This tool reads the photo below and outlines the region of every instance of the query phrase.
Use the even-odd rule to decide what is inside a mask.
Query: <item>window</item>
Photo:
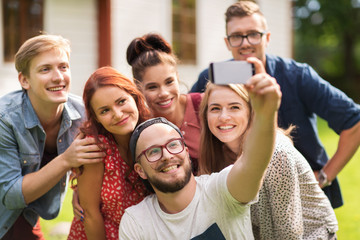
[[[196,0],[173,0],[173,35],[172,37],[173,41],[172,45],[176,55],[178,56],[182,63],[187,64],[196,64]]]
[[[8,62],[13,61],[15,55],[18,49],[25,40],[34,36],[38,35],[43,29],[43,0],[2,0],[3,22],[3,37],[4,61]]]

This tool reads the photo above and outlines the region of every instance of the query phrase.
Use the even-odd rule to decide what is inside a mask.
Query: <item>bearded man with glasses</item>
[[[278,115],[278,126],[285,129],[292,125],[296,126],[296,130],[292,134],[295,147],[308,161],[321,187],[331,202],[333,209],[342,206],[343,202],[339,184],[336,177],[343,168],[350,160],[356,152],[360,144],[360,106],[342,92],[320,77],[313,68],[306,64],[299,63],[291,59],[287,59],[264,53],[270,41],[270,34],[265,17],[260,10],[258,5],[252,1],[240,1],[230,6],[225,13],[226,21],[226,35],[224,39],[228,49],[232,54],[234,60],[245,60],[249,57],[255,57],[261,60],[266,68],[266,73],[275,78],[281,89],[283,95]],[[340,136],[336,153],[329,159],[317,133],[317,115],[327,121],[329,126]],[[199,76],[198,80],[193,86],[190,92],[203,92],[209,77],[207,68]]]
[[[254,118],[243,148],[243,152],[234,164],[216,173],[194,177],[192,171],[188,148],[185,146],[182,134],[178,127],[164,118],[153,118],[137,126],[132,135],[129,144],[135,170],[154,194],[149,195],[140,203],[126,209],[121,221],[119,229],[119,239],[215,239],[219,240],[244,239],[248,240],[253,238],[250,216],[250,205],[256,202],[263,176],[274,150],[276,119],[276,113],[280,104],[281,93],[278,85],[272,78],[268,78],[261,62],[255,58],[251,58],[256,73],[246,84],[253,104]]]

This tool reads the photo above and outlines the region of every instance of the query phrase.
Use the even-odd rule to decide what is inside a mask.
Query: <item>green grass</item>
[[[68,232],[65,233],[67,234],[58,234],[54,235],[53,236],[52,231],[56,225],[62,222],[71,222],[73,218],[73,214],[71,202],[72,198],[72,191],[70,188],[67,193],[65,198],[64,203],[58,217],[52,220],[48,220],[40,219],[40,222],[43,233],[46,240],[66,240],[67,238]]]
[[[339,230],[337,233],[339,240],[360,239],[360,229],[359,225],[360,221],[360,206],[359,201],[360,179],[360,175],[358,172],[360,168],[360,150],[358,150],[354,156],[341,172],[338,176],[340,183],[344,201],[344,205],[341,207],[336,209],[335,211],[339,225]],[[336,152],[339,136],[332,131],[328,129],[326,122],[319,118],[318,127],[319,131],[321,140],[325,147],[329,156],[331,156]]]
[[[336,215],[339,223],[339,230],[337,233],[339,240],[360,239],[360,229],[359,225],[360,221],[360,209],[359,198],[360,194],[358,193],[360,189],[360,175],[358,172],[360,169],[360,150],[358,150],[356,154],[350,162],[349,162],[338,176],[340,182],[345,205],[335,210]],[[41,220],[41,224],[46,240],[65,240],[68,235],[62,235],[58,236],[50,235],[51,229],[57,224],[61,222],[71,222],[73,217],[72,206],[71,207],[72,190],[69,190],[64,202],[62,210],[57,218],[49,221]],[[326,149],[329,156],[332,156],[336,150],[339,136],[328,128],[326,122],[319,118],[318,126],[320,137]]]

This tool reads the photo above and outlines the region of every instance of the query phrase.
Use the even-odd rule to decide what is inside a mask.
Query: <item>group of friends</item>
[[[112,67],[101,67],[90,76],[84,86],[83,99],[70,93],[70,46],[68,40],[56,35],[40,35],[27,40],[20,48],[15,57],[15,64],[22,89],[0,97],[0,240],[44,239],[39,223],[39,218],[52,219],[58,216],[69,182],[74,190],[73,201],[74,216],[68,236],[68,240],[97,239],[336,239],[338,224],[333,208],[340,207],[343,203],[338,182],[336,177],[356,151],[360,143],[360,107],[343,93],[324,80],[308,65],[264,53],[271,37],[266,21],[257,4],[251,1],[240,1],[231,5],[226,12],[226,35],[225,42],[235,61],[241,60],[254,64],[255,74],[244,84],[216,85],[208,82],[208,69],[204,70],[188,94],[180,94],[176,58],[169,43],[159,34],[150,33],[134,39],[127,48],[127,61],[131,66],[134,79],[129,79]],[[325,119],[331,128],[340,135],[337,151],[332,158],[328,157],[318,137],[316,123],[317,115]]]

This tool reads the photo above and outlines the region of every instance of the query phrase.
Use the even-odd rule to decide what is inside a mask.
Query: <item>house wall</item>
[[[15,69],[14,63],[12,63],[4,62],[3,57],[4,53],[3,44],[3,36],[2,38],[3,30],[3,23],[2,25],[3,17],[2,3],[1,1],[0,8],[0,31],[1,35],[0,40],[0,96],[1,96],[8,92],[16,89],[20,89],[20,85],[18,82],[17,77],[17,73]]]
[[[172,1],[168,0],[133,0],[129,1],[113,0],[112,3],[112,40],[113,44],[112,49],[112,62],[114,67],[130,78],[132,78],[131,68],[126,61],[126,50],[131,41],[135,38],[143,36],[144,34],[152,32],[161,34],[167,41],[172,42],[172,31],[171,33],[172,25]]]
[[[270,1],[262,0],[258,1],[261,9],[267,20],[269,30],[271,33],[271,37],[267,52],[283,57],[293,57],[293,45],[292,14],[292,10],[291,1],[287,0],[282,0]]]
[[[113,44],[113,66],[129,77],[132,76],[130,67],[126,61],[126,49],[131,40],[136,37],[141,36],[149,32],[157,32],[164,36],[167,41],[172,42],[171,24],[172,14],[171,0],[155,0],[150,2],[145,0],[121,1],[115,0],[112,2]],[[196,0],[197,28],[197,65],[187,65],[179,64],[178,69],[182,84],[180,89],[186,93],[192,85],[197,79],[199,73],[208,66],[211,61],[221,61],[231,58],[231,54],[227,49],[224,40],[225,34],[225,19],[224,14],[226,10],[235,0]],[[291,57],[292,51],[291,36],[292,38],[291,27],[290,1],[286,0],[279,0],[270,2],[264,0],[259,2],[260,7],[268,20],[269,29],[272,33],[271,37],[271,41],[267,52],[286,57]]]
[[[44,27],[47,32],[53,34],[58,34],[70,40],[72,52],[70,62],[71,66],[72,80],[71,92],[81,95],[83,90],[83,86],[90,75],[97,67],[97,17],[96,0],[53,0],[49,1],[45,1],[45,12]]]
[[[44,30],[49,34],[61,35],[71,41],[71,57],[70,62],[72,74],[72,81],[71,92],[81,95],[83,90],[84,83],[90,75],[97,67],[97,19],[96,0],[53,0],[44,2]],[[0,96],[10,91],[20,89],[21,87],[17,79],[17,73],[13,63],[4,63],[1,58],[0,67]],[[3,50],[2,38],[0,38],[0,56],[3,56],[2,52]],[[2,21],[2,11],[0,11],[0,21]]]
[[[72,77],[72,92],[81,96],[85,81],[97,67],[98,46],[97,41],[97,17],[96,0],[46,0],[45,4],[44,19],[45,31],[52,34],[59,34],[69,39],[72,47],[71,61]],[[126,60],[126,50],[131,40],[150,32],[156,32],[162,35],[167,41],[172,42],[172,0],[112,0],[111,4],[112,32],[112,65],[127,76],[132,79],[131,69]],[[211,61],[221,61],[231,58],[231,54],[227,49],[224,42],[225,32],[225,23],[224,14],[226,10],[236,0],[196,0],[197,40],[197,65],[178,65],[178,71],[182,82],[181,91],[186,92],[197,79],[199,73],[208,66]],[[269,29],[272,33],[269,47],[267,52],[286,57],[292,57],[292,31],[291,2],[287,0],[268,1],[264,0],[258,0],[259,4],[268,21]],[[0,96],[15,89],[20,89],[20,85],[17,80],[17,74],[13,63],[5,63],[0,61]],[[0,38],[0,57],[3,50],[2,38]],[[2,11],[0,11],[0,21],[2,21]]]
[[[227,49],[224,41],[225,33],[225,25],[224,14],[228,6],[235,2],[234,0],[196,0],[197,26],[197,65],[179,65],[178,69],[179,71],[180,79],[183,83],[182,88],[183,91],[188,91],[196,80],[199,74],[203,69],[207,68],[210,62],[215,61],[222,61],[231,58],[231,54]]]
[[[213,61],[222,61],[233,57],[226,47],[224,40],[226,35],[225,28],[225,13],[227,8],[232,4],[236,2],[235,0],[224,0],[220,1],[216,0],[197,0],[197,58],[197,65],[188,66],[183,64],[179,66],[180,77],[187,89],[191,88],[192,84],[196,81],[199,73],[203,70],[208,67],[209,63]],[[292,57],[292,27],[291,4],[290,0],[282,0],[270,1],[262,0],[258,2],[261,10],[267,19],[269,30],[271,33],[271,39],[266,53],[270,53],[285,57]]]

